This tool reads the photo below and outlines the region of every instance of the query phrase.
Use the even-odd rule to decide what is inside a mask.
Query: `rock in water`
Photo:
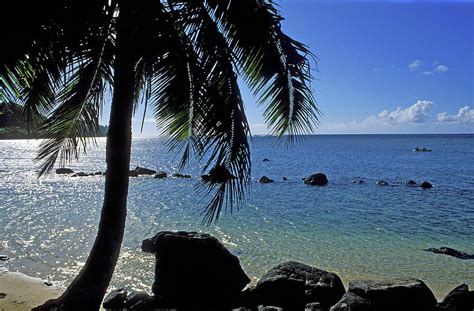
[[[429,189],[433,187],[434,186],[430,183],[426,181],[424,181],[421,185],[420,184],[421,188],[425,189]]]
[[[351,292],[346,292],[342,297],[336,304],[331,307],[330,311],[364,311],[371,310],[371,305],[368,301],[361,297]]]
[[[135,169],[135,172],[136,170],[137,174],[142,175],[151,175],[156,173],[156,171],[151,169],[146,168],[137,166]]]
[[[273,182],[273,180],[266,176],[262,176],[259,180],[260,183],[269,183]]]
[[[56,169],[56,174],[71,174],[75,172],[71,169],[67,168],[60,168]]]
[[[365,182],[365,180],[361,178],[356,178],[352,180],[352,183],[357,184],[364,184]]]
[[[390,184],[384,180],[379,180],[375,183],[378,185],[384,186],[388,186]]]
[[[310,303],[306,304],[304,311],[326,311],[320,306],[322,305],[318,302],[312,302],[314,303]]]
[[[429,248],[424,250],[427,251],[432,252],[438,254],[443,254],[455,257],[461,259],[465,260],[470,259],[474,259],[474,254],[471,254],[448,247],[442,247],[438,248]]]
[[[455,310],[456,311],[470,311],[474,310],[474,301],[470,301],[470,296],[468,287],[466,284],[462,284],[453,289],[451,292],[449,292],[442,302],[438,304],[438,310],[443,311]]]
[[[230,253],[217,239],[207,234],[192,232],[160,232],[152,238],[142,241],[142,251],[154,253],[156,257],[155,278],[152,288],[153,293],[159,297],[162,303],[174,306],[179,309],[187,310],[195,308],[209,309],[211,307],[230,307],[236,298],[240,296],[243,288],[251,281],[241,267],[238,258]]]
[[[409,180],[404,183],[408,186],[415,186],[418,184],[416,182],[412,180]]]
[[[322,173],[316,173],[305,178],[304,181],[305,184],[322,186],[328,184],[328,180],[326,175]]]
[[[269,162],[270,160],[266,158],[265,159],[264,157],[263,162]]]
[[[129,172],[129,176],[132,177],[138,177],[138,173],[134,170],[130,170]]]
[[[163,171],[158,171],[154,177],[155,178],[159,179],[163,178],[166,178],[167,177],[167,173]]]
[[[392,280],[382,281],[361,280],[349,282],[349,292],[356,294],[369,302],[372,306],[373,310],[396,311],[434,311],[436,307],[437,302],[433,294],[426,284],[420,280],[409,278],[400,278]]]
[[[342,282],[336,274],[328,272],[297,262],[288,262],[276,266],[272,269],[259,280],[255,288],[251,289],[249,294],[252,298],[249,300],[265,305],[272,305],[280,307],[286,310],[304,310],[307,303],[319,302],[324,309],[327,309],[338,301],[345,292]]]
[[[118,309],[120,310],[125,308],[125,304],[127,299],[127,290],[123,288],[119,288],[110,292],[105,298],[102,305],[104,309],[114,309],[112,310]]]

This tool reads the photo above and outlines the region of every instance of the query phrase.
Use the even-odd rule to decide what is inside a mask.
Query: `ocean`
[[[249,195],[240,209],[225,213],[218,222],[208,227],[203,225],[201,212],[209,199],[195,191],[203,163],[192,163],[181,173],[193,175],[191,179],[139,177],[130,179],[126,232],[122,252],[112,283],[114,287],[126,285],[139,290],[150,290],[154,271],[154,256],[140,251],[141,241],[163,230],[189,230],[206,232],[217,237],[237,256],[248,275],[255,281],[275,264],[290,260],[299,261],[338,274],[345,283],[355,279],[378,279],[409,276],[424,280],[439,298],[461,282],[474,287],[474,260],[467,260],[426,252],[425,248],[447,246],[474,254],[474,135],[320,135],[310,136],[288,148],[271,137],[252,137],[252,183]],[[3,264],[6,268],[67,285],[85,262],[95,236],[103,196],[104,176],[95,176],[74,178],[53,174],[37,179],[34,158],[40,142],[33,140],[0,141],[0,253],[12,258]],[[162,138],[137,138],[133,140],[131,170],[137,165],[171,173],[178,172],[180,155],[168,152]],[[68,166],[77,171],[93,172],[105,170],[105,139],[99,138],[97,147],[90,147],[80,160]],[[330,183],[323,187],[305,185],[301,178],[317,172],[326,173]],[[435,187],[427,190],[404,185],[410,179],[420,182],[427,180]],[[257,181],[263,174],[276,181],[269,184],[261,184]],[[412,152],[416,146],[430,148],[433,152]],[[351,182],[356,177],[365,178],[366,184],[356,184]],[[375,185],[378,179],[386,180],[390,186]]]

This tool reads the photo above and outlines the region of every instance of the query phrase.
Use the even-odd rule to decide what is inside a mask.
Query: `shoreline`
[[[32,277],[20,272],[11,272],[4,267],[0,266],[0,294],[7,294],[2,299],[0,295],[0,311],[28,311],[50,299],[56,298],[64,292],[65,288],[55,285],[48,286],[44,284],[45,280],[37,277]],[[438,301],[442,301],[446,293],[433,292],[433,293]],[[345,278],[341,278],[347,291],[350,280]],[[449,292],[452,288],[446,291]]]
[[[44,284],[45,280],[38,278],[29,276],[20,272],[10,272],[4,267],[0,267],[0,293],[6,294],[2,299],[0,295],[0,310],[9,311],[28,311],[50,299],[56,298],[64,292],[64,288],[54,285],[48,286]]]

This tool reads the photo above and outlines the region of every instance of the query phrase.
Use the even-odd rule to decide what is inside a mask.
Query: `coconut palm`
[[[94,142],[105,93],[112,92],[111,108],[106,149],[107,169],[104,198],[97,236],[86,264],[61,297],[47,302],[36,310],[97,310],[109,284],[119,254],[125,227],[130,159],[132,118],[139,104],[151,109],[162,132],[167,136],[170,149],[179,150],[183,155],[181,164],[185,165],[191,156],[205,161],[209,175],[202,182],[213,198],[203,212],[206,223],[218,218],[222,208],[231,208],[240,202],[250,181],[251,166],[248,139],[250,133],[238,84],[239,74],[265,107],[264,115],[273,135],[285,135],[290,140],[300,134],[312,132],[317,123],[319,113],[310,88],[311,76],[308,57],[312,57],[306,46],[284,34],[280,24],[282,18],[272,0],[90,0],[86,1],[51,0],[31,3],[11,3],[13,16],[5,16],[4,53],[1,60],[0,85],[3,99],[14,99],[21,104],[28,123],[46,137],[55,137],[43,140],[38,153],[41,174],[51,171],[56,164],[63,166]]]

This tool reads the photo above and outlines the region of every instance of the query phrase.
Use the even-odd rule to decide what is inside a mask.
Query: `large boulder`
[[[142,250],[156,255],[155,278],[151,291],[158,297],[161,303],[185,310],[197,308],[206,309],[213,307],[226,308],[232,306],[250,280],[241,267],[238,258],[230,253],[217,239],[207,234],[192,232],[163,232],[156,234],[153,238],[142,241]]]
[[[368,311],[372,310],[370,302],[363,298],[351,292],[346,292],[342,297],[336,304],[331,307],[330,311]]]
[[[439,302],[438,309],[441,311],[470,311],[474,310],[474,301],[471,301],[468,287],[466,284],[462,284],[453,289],[444,299],[440,304]]]
[[[131,177],[138,177],[138,172],[137,172],[134,170],[130,170],[128,175]]]
[[[345,292],[343,284],[339,277],[335,274],[300,263],[296,262],[288,262],[276,266],[272,269],[260,279],[255,287],[251,291],[250,295],[253,302],[258,304],[278,306],[287,310],[304,310],[306,304],[314,302],[319,302],[322,307],[327,309],[338,301]]]
[[[322,186],[328,184],[328,180],[326,175],[322,173],[316,173],[305,178],[304,181],[305,184]]]
[[[75,172],[72,169],[68,168],[60,168],[56,169],[56,174],[71,174]]]
[[[114,290],[107,294],[107,295],[104,299],[102,305],[104,309],[124,309],[126,304],[127,298],[128,293],[126,289],[122,288],[119,288]]]
[[[135,169],[135,172],[136,170],[137,174],[142,175],[152,175],[156,173],[156,171],[151,169],[146,168],[137,166]]]
[[[362,280],[352,281],[349,285],[349,292],[353,293],[369,301],[374,310],[395,311],[403,310],[406,311],[435,311],[437,302],[433,294],[423,281],[412,278],[398,278],[393,280],[383,281]]]

